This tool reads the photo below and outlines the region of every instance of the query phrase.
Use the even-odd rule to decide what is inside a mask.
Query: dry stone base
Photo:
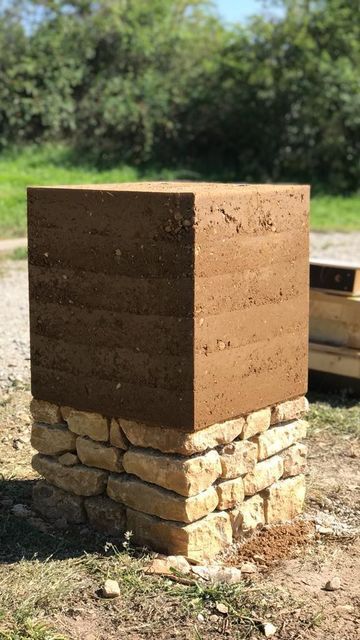
[[[283,474],[283,478],[291,477],[297,475],[302,474],[306,471],[307,465],[307,446],[302,443],[296,443],[281,453],[283,460],[284,471]]]
[[[76,465],[72,467],[65,467],[54,459],[50,457],[38,454],[33,457],[32,462],[33,468],[49,482],[57,487],[76,495],[85,496],[97,495],[103,493],[106,488],[108,474],[102,470],[88,467],[81,465]]]
[[[67,452],[58,457],[58,462],[64,466],[68,466],[70,467],[76,465],[80,463],[80,461],[77,455],[73,453],[69,452]]]
[[[287,401],[279,404],[273,407],[271,413],[271,425],[293,420],[299,418],[308,412],[309,406],[306,397],[302,396],[302,397],[292,400]]]
[[[229,514],[222,512],[213,513],[198,521],[187,525],[167,521],[129,509],[127,509],[127,528],[132,531],[136,544],[152,547],[159,552],[175,555],[182,555],[193,561],[203,561],[212,558],[232,542],[232,531]]]
[[[64,519],[70,523],[84,523],[86,520],[86,513],[84,507],[84,500],[81,496],[76,496],[52,485],[45,481],[40,481],[34,485],[32,496],[34,509],[50,520],[55,521],[60,519]]]
[[[279,456],[274,456],[266,460],[257,463],[253,470],[244,476],[244,489],[245,495],[250,496],[260,492],[267,487],[279,479],[283,473],[283,459]]]
[[[95,413],[83,412],[72,410],[68,408],[65,412],[64,409],[62,414],[67,416],[66,421],[70,430],[78,435],[87,436],[93,440],[104,442],[108,441],[109,437],[109,421],[104,417]]]
[[[269,428],[271,419],[271,410],[268,406],[268,408],[258,411],[254,412],[248,416],[247,416],[242,435],[243,439],[249,438],[257,434],[265,431]]]
[[[218,497],[218,503],[217,508],[220,510],[225,510],[230,509],[243,502],[244,498],[244,482],[242,477],[226,480],[221,480],[216,486]]]
[[[143,480],[173,491],[184,496],[193,496],[203,491],[213,484],[221,474],[222,469],[219,455],[216,450],[207,451],[201,455],[196,455],[192,457],[185,456],[167,455],[159,452],[136,448],[131,448],[124,455],[123,462],[124,468],[127,473],[135,475]]]
[[[33,420],[36,422],[50,424],[62,423],[62,417],[60,407],[54,404],[41,400],[33,398],[30,404],[30,410]]]
[[[296,420],[279,426],[275,426],[259,436],[255,436],[252,440],[258,445],[258,459],[263,460],[272,456],[287,448],[296,442],[306,437],[307,429],[307,424],[305,420]]]
[[[104,445],[87,438],[82,437],[78,437],[76,441],[76,448],[79,459],[85,465],[119,473],[124,470],[122,462],[123,452],[113,447]]]
[[[305,496],[306,489],[305,478],[302,474],[294,477],[281,480],[269,487],[265,493],[264,498],[265,519],[267,524],[277,523],[293,519],[302,512]]]
[[[256,444],[248,441],[235,441],[223,447],[220,451],[220,458],[222,470],[221,476],[222,478],[231,479],[236,478],[245,474],[252,470],[255,466],[257,461],[257,449]]]
[[[51,425],[42,423],[32,423],[31,440],[32,447],[40,453],[47,455],[58,455],[76,450],[76,436],[68,429],[66,424],[55,424]]]
[[[146,425],[130,421],[118,420],[126,436],[133,446],[157,449],[165,453],[176,453],[184,456],[202,452],[231,442],[241,435],[245,422],[245,418],[239,418],[214,425],[193,433],[183,433],[174,429],[170,429],[155,427],[150,428]]]
[[[245,499],[243,503],[238,507],[230,511],[230,515],[233,532],[233,535],[235,539],[239,538],[242,534],[254,529],[258,526],[265,524],[264,503],[263,497],[259,495],[256,495],[252,497]]]
[[[50,519],[81,523],[87,521],[93,528],[107,536],[120,537],[126,530],[132,531],[135,544],[148,546],[165,553],[185,556],[195,561],[211,559],[231,542],[259,526],[289,520],[301,512],[305,493],[306,446],[299,441],[306,435],[306,422],[301,418],[308,405],[303,397],[191,433],[186,433],[171,429],[152,427],[114,417],[79,411],[34,400],[31,408],[35,422],[32,428],[32,444],[38,452],[33,459],[33,468],[46,479],[34,488],[34,508]]]
[[[116,447],[125,451],[128,449],[129,444],[127,438],[126,438],[118,420],[112,418],[110,425],[110,444],[115,447]]]
[[[84,502],[86,512],[88,517],[89,523],[93,528],[101,533],[115,537],[121,536],[126,530],[126,511],[125,506],[117,503],[105,496],[95,496],[86,498]]]
[[[215,510],[218,504],[218,497],[215,487],[210,487],[201,493],[191,497],[185,497],[152,484],[145,483],[134,476],[124,475],[111,475],[108,482],[107,491],[109,497],[132,508],[142,512],[154,515],[166,520],[172,520],[186,523],[190,523],[200,519]]]

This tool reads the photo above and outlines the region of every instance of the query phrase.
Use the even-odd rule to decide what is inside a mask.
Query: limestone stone
[[[307,421],[299,419],[270,429],[266,432],[252,438],[253,442],[257,443],[258,447],[258,459],[263,460],[287,448],[296,442],[306,437],[307,429]]]
[[[54,424],[50,425],[42,423],[33,423],[31,433],[31,443],[32,447],[42,454],[49,455],[59,455],[66,452],[76,450],[76,436],[69,430],[65,424]]]
[[[230,479],[229,480],[219,481],[216,487],[219,502],[217,509],[222,510],[230,509],[241,503],[244,499],[244,488],[243,477],[238,478]]]
[[[104,584],[102,591],[103,597],[110,599],[116,598],[120,596],[120,588],[119,583],[115,580],[111,579],[107,579]]]
[[[306,486],[304,474],[278,481],[266,490],[264,497],[265,519],[267,524],[271,524],[290,520],[302,512],[305,498]]]
[[[244,489],[245,495],[250,496],[261,491],[279,479],[283,473],[283,461],[281,456],[273,456],[273,457],[258,463],[251,472],[244,476]]]
[[[163,553],[183,556],[192,561],[201,562],[213,559],[218,553],[232,542],[232,532],[229,514],[224,512],[215,512],[193,523],[185,525],[180,523],[168,521],[127,508],[127,527],[133,534],[135,542],[140,545],[148,546]]]
[[[143,480],[173,491],[184,496],[192,496],[200,493],[212,485],[221,474],[221,465],[219,455],[214,449],[201,455],[196,455],[192,457],[184,457],[176,455],[168,455],[155,451],[138,448],[131,448],[124,454],[123,461],[124,468],[127,473],[136,475]]]
[[[70,414],[73,410],[74,409],[68,406],[61,406],[60,408],[62,419],[63,421],[67,422],[67,420]]]
[[[91,497],[85,498],[85,509],[91,526],[96,530],[107,535],[116,537],[121,536],[126,530],[126,510],[124,506],[112,500],[105,496],[93,496]]]
[[[308,412],[309,406],[308,402],[305,396],[284,402],[272,407],[271,416],[271,424],[275,424],[300,418],[304,414]]]
[[[270,427],[271,413],[271,408],[269,407],[252,413],[247,416],[242,435],[242,438],[245,439],[249,438],[259,433],[266,431]]]
[[[52,485],[45,481],[40,480],[34,486],[32,494],[32,505],[34,509],[47,519],[55,521],[63,519],[70,523],[82,523],[86,521],[86,515],[84,507],[84,501],[83,497],[73,495],[59,488]]]
[[[220,458],[222,470],[221,477],[227,479],[236,478],[247,473],[253,469],[257,461],[257,446],[253,442],[245,441],[236,441],[226,445],[220,449]]]
[[[265,524],[264,505],[263,497],[259,495],[255,495],[250,498],[245,498],[244,502],[229,512],[230,516],[233,533],[234,538],[238,538],[245,532],[254,529],[259,525]]]
[[[62,455],[58,458],[59,463],[63,465],[64,466],[68,466],[70,467],[79,464],[79,459],[77,455],[73,453],[69,452]]]
[[[286,449],[281,453],[283,460],[284,471],[283,474],[283,478],[291,477],[298,475],[302,473],[306,470],[307,464],[307,446],[302,443],[297,443]]]
[[[108,474],[104,471],[80,465],[76,465],[72,467],[64,467],[58,461],[53,458],[36,453],[32,460],[32,467],[49,482],[60,488],[73,494],[86,496],[97,495],[103,493],[106,487]]]
[[[112,418],[110,425],[110,444],[115,447],[119,448],[123,450],[128,450],[128,442],[121,428],[118,420]]]
[[[108,441],[109,437],[109,430],[108,419],[101,415],[96,413],[93,413],[71,409],[67,414],[66,420],[70,430],[78,435],[87,436],[96,441]]]
[[[50,424],[54,424],[62,422],[60,407],[52,403],[46,401],[40,400],[33,398],[30,404],[30,411],[34,421],[37,422],[42,422]]]
[[[113,474],[109,476],[107,491],[109,497],[116,501],[120,502],[136,510],[156,516],[165,520],[171,520],[188,523],[196,521],[215,510],[218,503],[218,497],[215,487],[210,487],[198,495],[190,497],[185,497],[152,484],[149,484],[140,480],[134,476],[130,476],[126,474],[118,475]]]
[[[85,465],[119,473],[123,471],[123,466],[122,462],[123,452],[114,447],[108,446],[84,437],[78,437],[76,441],[76,447],[78,456],[81,462]]]
[[[200,453],[212,448],[229,443],[241,435],[245,421],[241,416],[240,418],[212,425],[202,430],[192,433],[181,432],[175,429],[162,428],[158,427],[150,427],[141,423],[119,419],[120,425],[129,441],[135,446],[140,447],[156,449],[164,453],[175,453],[186,456]]]

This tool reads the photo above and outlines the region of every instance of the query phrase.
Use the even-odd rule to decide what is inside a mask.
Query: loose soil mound
[[[245,561],[250,561],[262,566],[268,567],[282,560],[296,555],[299,549],[308,543],[313,538],[315,531],[314,523],[303,521],[297,521],[297,522],[264,528],[239,546],[234,556],[229,558],[229,563],[233,565],[238,565]]]

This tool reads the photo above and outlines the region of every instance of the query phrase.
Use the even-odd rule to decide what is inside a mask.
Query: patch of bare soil
[[[233,556],[229,558],[228,562],[233,565],[240,565],[244,562],[249,561],[253,562],[261,568],[269,568],[278,563],[282,560],[304,552],[303,547],[311,542],[314,536],[315,531],[315,527],[314,523],[302,520],[291,523],[266,527],[261,530],[244,543],[240,544]]]

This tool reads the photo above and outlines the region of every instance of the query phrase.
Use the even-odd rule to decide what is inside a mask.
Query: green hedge
[[[200,0],[79,0],[22,0],[6,5],[0,16],[0,148],[32,142],[68,141],[83,155],[105,164],[124,162],[139,166],[152,165],[183,166],[232,180],[288,180],[305,181],[334,192],[355,191],[359,185],[360,131],[360,6],[357,0],[286,0],[282,18],[260,17],[245,26],[224,26],[208,4]]]

